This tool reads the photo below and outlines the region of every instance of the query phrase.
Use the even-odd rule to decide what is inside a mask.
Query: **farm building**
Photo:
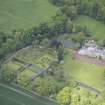
[[[105,49],[101,49],[100,46],[98,46],[96,42],[93,40],[88,40],[90,41],[86,41],[84,45],[82,47],[78,52],[78,54],[83,55],[85,55],[91,57],[95,57],[105,59]]]
[[[64,39],[66,40],[56,40],[59,42],[66,48],[72,48],[70,49],[74,48],[78,48],[80,45],[80,44],[69,39]]]

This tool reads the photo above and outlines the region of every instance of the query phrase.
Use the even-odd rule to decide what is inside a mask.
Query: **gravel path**
[[[98,96],[102,93],[100,91],[94,88],[87,85],[86,84],[79,81],[75,81],[79,87],[84,88],[92,92],[96,93],[97,97]]]

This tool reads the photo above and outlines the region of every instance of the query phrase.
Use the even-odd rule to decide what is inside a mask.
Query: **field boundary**
[[[32,97],[38,96],[39,98],[42,98],[46,100],[49,100],[49,101],[53,102],[59,105],[59,103],[56,101],[45,96],[42,96],[38,94],[36,92],[33,92],[34,91],[29,90],[19,85],[16,84],[9,84],[9,85],[8,84],[5,84],[0,82],[0,86],[7,88],[16,92],[17,92],[24,95],[34,99],[35,100],[35,98]],[[23,92],[23,91],[26,91],[27,93]],[[9,85],[11,85],[9,86]],[[19,90],[19,89],[21,89]],[[24,90],[22,91],[22,90]],[[13,86],[13,87],[12,86]]]

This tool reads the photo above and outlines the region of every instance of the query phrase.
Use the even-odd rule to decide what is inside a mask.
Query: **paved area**
[[[86,56],[78,54],[77,50],[76,52],[75,50],[74,53],[75,58],[88,63],[91,64],[100,65],[101,66],[105,66],[105,60],[101,60],[97,58],[93,58]]]

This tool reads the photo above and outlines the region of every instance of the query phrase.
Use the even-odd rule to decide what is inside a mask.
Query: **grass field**
[[[100,39],[98,40],[102,40],[105,39],[105,24],[102,23],[90,17],[86,16],[80,16],[75,20],[74,24],[75,22],[75,25],[83,26],[87,26],[87,27],[90,31],[92,33],[92,37],[95,38]]]
[[[0,31],[10,32],[11,30],[16,29],[20,29],[20,28],[24,29],[28,29],[32,27],[33,26],[37,25],[42,22],[47,21],[49,21],[50,17],[53,17],[51,16],[55,15],[56,11],[57,11],[57,7],[56,7],[49,2],[49,0],[0,0]]]
[[[66,72],[75,78],[75,79],[84,83],[97,89],[101,91],[103,90],[105,85],[104,82],[105,81],[104,74],[103,74],[105,70],[105,68],[103,67],[92,64],[89,64],[85,62],[80,61],[76,59],[72,59],[71,54],[66,54],[68,55],[65,55],[64,63],[63,67],[65,71]]]
[[[58,104],[49,100],[45,99],[42,97],[35,95],[29,94],[29,92],[26,92],[12,88],[4,85],[0,84],[0,105],[58,105]]]

